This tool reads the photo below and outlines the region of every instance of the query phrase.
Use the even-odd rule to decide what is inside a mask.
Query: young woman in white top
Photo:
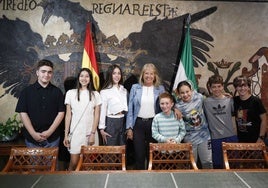
[[[69,148],[70,156],[70,162],[68,170],[75,170],[79,159],[80,150],[82,145],[98,145],[98,139],[97,128],[99,120],[100,112],[101,99],[100,95],[94,88],[92,80],[93,80],[91,71],[87,68],[82,68],[78,75],[78,79],[79,83],[76,89],[69,90],[66,94],[65,102],[66,106],[65,128],[65,132],[64,145]],[[70,140],[68,138],[68,132],[72,135]]]
[[[99,126],[100,132],[103,139],[104,145],[116,146],[117,145],[125,145],[124,133],[125,135],[125,115],[128,110],[127,101],[127,90],[123,86],[122,72],[121,68],[117,65],[111,65],[107,71],[106,81],[100,93],[102,101],[100,117]]]

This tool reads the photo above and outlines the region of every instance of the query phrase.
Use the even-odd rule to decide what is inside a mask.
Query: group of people
[[[252,95],[250,89],[251,83],[249,79],[243,76],[235,77],[233,84],[238,95],[234,97],[224,93],[224,85],[222,77],[218,75],[211,76],[207,84],[210,96],[206,97],[194,90],[192,83],[186,80],[179,83],[175,92],[171,94],[164,89],[156,67],[150,63],[143,65],[137,84],[133,84],[129,92],[124,88],[122,71],[120,66],[114,64],[108,68],[104,85],[99,93],[94,87],[92,73],[88,68],[82,68],[78,74],[76,87],[68,90],[64,96],[60,89],[50,83],[53,73],[53,63],[48,60],[40,60],[36,69],[37,81],[23,90],[20,95],[16,109],[24,125],[23,133],[27,147],[54,147],[59,145],[60,139],[60,123],[64,120],[64,133],[61,141],[70,153],[70,162],[67,170],[74,170],[79,160],[80,149],[82,145],[99,145],[99,134],[103,145],[125,145],[127,139],[133,141],[135,160],[135,169],[140,170],[147,169],[149,153],[149,142],[160,142],[176,144],[183,142],[192,142],[195,161],[203,168],[223,168],[221,142],[262,142],[266,134],[266,111],[260,99]],[[237,126],[236,131],[232,119],[234,114]]]

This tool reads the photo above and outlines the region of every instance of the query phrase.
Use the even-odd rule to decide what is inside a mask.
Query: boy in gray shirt
[[[211,96],[204,100],[204,108],[205,112],[208,122],[211,135],[212,152],[213,166],[214,169],[219,169],[223,168],[222,142],[236,142],[238,141],[232,120],[233,106],[233,99],[224,95],[223,78],[219,75],[214,75],[209,78],[208,83],[208,88],[211,94]]]

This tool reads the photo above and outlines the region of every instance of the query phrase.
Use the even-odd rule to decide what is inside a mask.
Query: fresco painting
[[[146,63],[154,63],[159,70],[164,84],[168,90],[172,83],[180,57],[185,28],[185,20],[190,14],[191,18],[190,30],[193,50],[194,68],[200,87],[205,88],[208,77],[214,74],[219,74],[223,76],[225,81],[225,88],[227,92],[233,93],[232,81],[235,76],[242,74],[252,77],[254,94],[265,98],[267,93],[263,88],[268,86],[263,79],[267,77],[267,67],[268,49],[266,40],[268,31],[268,1],[242,1],[238,2],[226,1],[196,1],[154,0],[150,1],[140,0],[127,1],[119,0],[93,0],[89,1],[79,0],[1,0],[0,5],[1,12],[0,20],[0,122],[13,115],[17,100],[22,89],[36,80],[35,65],[42,58],[48,59],[55,63],[55,69],[53,83],[63,89],[63,80],[69,76],[75,76],[81,67],[85,28],[87,21],[91,22],[95,49],[100,71],[101,80],[103,80],[107,67],[111,64],[117,64],[121,66],[124,73],[124,79],[126,79]]]

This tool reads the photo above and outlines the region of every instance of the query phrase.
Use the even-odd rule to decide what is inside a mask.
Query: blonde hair
[[[161,79],[160,79],[158,71],[154,64],[150,63],[148,63],[144,65],[141,71],[141,73],[139,79],[139,83],[142,85],[144,85],[144,81],[143,76],[145,71],[149,69],[152,69],[154,73],[155,78],[153,84],[154,82],[154,86],[157,87],[159,87],[161,84]]]

